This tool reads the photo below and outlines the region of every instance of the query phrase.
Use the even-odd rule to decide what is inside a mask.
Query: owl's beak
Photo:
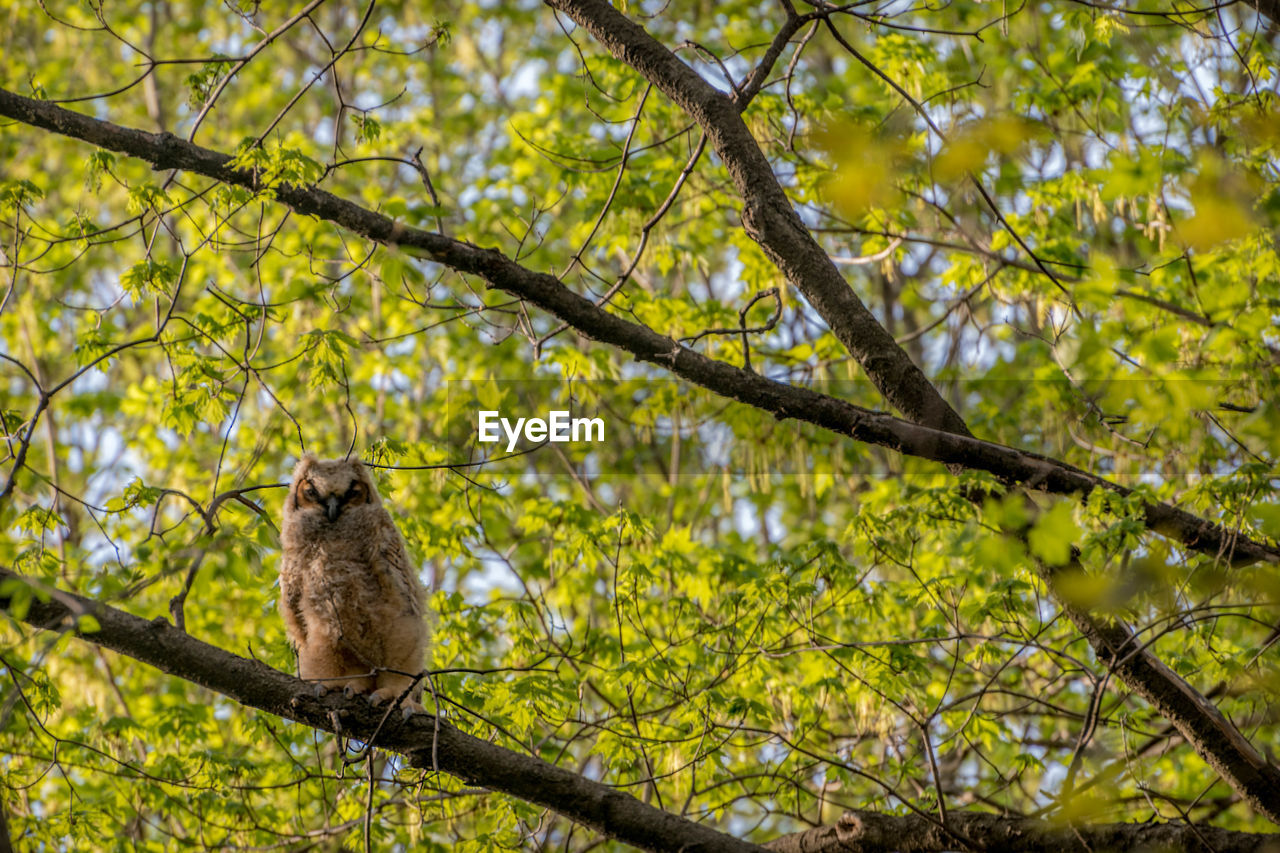
[[[329,495],[323,499],[326,517],[331,522],[336,521],[342,510],[341,497],[336,495]]]

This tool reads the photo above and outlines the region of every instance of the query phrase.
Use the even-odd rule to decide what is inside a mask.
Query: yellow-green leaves
[[[101,189],[104,175],[109,174],[116,157],[110,152],[100,149],[90,154],[85,165],[85,189],[91,192],[96,192]]]
[[[25,179],[0,181],[0,208],[9,209],[15,209],[26,206],[43,198],[45,193],[33,182]]]
[[[1032,140],[1043,136],[1042,131],[1035,125],[1024,119],[1012,116],[1004,116],[997,118],[980,120],[965,126],[951,136],[934,161],[934,173],[940,181],[953,182],[968,174],[980,172],[993,154],[999,157],[1011,155]]]
[[[201,65],[198,70],[188,75],[185,81],[188,91],[188,104],[194,109],[199,110],[216,87],[231,69],[235,63],[220,54],[216,54],[211,60]]]
[[[145,212],[162,213],[172,204],[172,200],[164,189],[157,184],[150,182],[143,182],[129,188],[128,194],[127,209],[132,214],[140,214]]]
[[[1244,173],[1229,169],[1219,157],[1206,155],[1199,158],[1198,173],[1188,184],[1191,204],[1194,211],[1191,216],[1177,223],[1176,230],[1179,240],[1188,247],[1202,251],[1208,250],[1220,244],[1244,237],[1257,227],[1253,206],[1260,189],[1260,182]]]
[[[346,357],[349,350],[357,345],[357,341],[350,335],[340,330],[324,330],[316,329],[302,335],[305,346],[305,355],[310,368],[306,385],[310,389],[319,389],[345,383],[346,379]]]
[[[153,295],[169,295],[172,286],[177,280],[178,268],[174,263],[147,258],[131,267],[120,276],[120,287],[133,298],[138,299]]]
[[[259,191],[269,191],[281,185],[309,186],[317,182],[325,172],[324,167],[300,148],[274,144],[260,145],[253,139],[247,139],[242,142],[230,163],[231,167],[252,172]]]
[[[371,144],[376,143],[382,134],[382,124],[370,114],[356,112],[351,115],[356,128],[356,137],[359,142],[365,144]]]
[[[1109,46],[1114,35],[1128,33],[1130,29],[1120,14],[1114,13],[1110,14],[1099,14],[1094,17],[1093,24],[1093,36],[1102,45]]]
[[[895,176],[911,155],[908,139],[879,133],[869,124],[852,120],[843,120],[824,127],[817,135],[815,141],[828,155],[834,172],[823,185],[823,195],[846,216],[856,218],[896,200]]]

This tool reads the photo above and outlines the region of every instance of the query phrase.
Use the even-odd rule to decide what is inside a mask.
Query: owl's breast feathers
[[[283,610],[297,623],[297,630],[303,640],[313,630],[332,635],[348,635],[368,629],[371,620],[394,619],[406,615],[421,617],[424,610],[425,591],[412,567],[399,532],[385,510],[379,508],[374,518],[364,519],[359,533],[343,530],[345,521],[356,522],[355,513],[348,513],[337,523],[312,530],[287,549],[280,571]]]

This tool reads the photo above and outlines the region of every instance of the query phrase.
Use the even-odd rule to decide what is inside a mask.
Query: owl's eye
[[[309,500],[315,502],[319,502],[320,497],[314,486],[308,482],[305,487],[304,492],[304,496]]]

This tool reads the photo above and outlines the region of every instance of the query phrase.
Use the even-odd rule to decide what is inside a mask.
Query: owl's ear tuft
[[[301,476],[314,464],[318,461],[316,456],[310,452],[305,452],[300,458],[293,471],[292,480],[295,484]]]
[[[374,475],[374,471],[359,460],[354,460],[366,490],[365,503],[381,505],[381,498]]]

